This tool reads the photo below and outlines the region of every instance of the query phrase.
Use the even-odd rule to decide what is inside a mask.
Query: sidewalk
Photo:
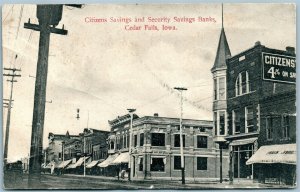
[[[147,180],[139,179],[137,180],[135,179],[129,182],[133,184],[135,183],[138,184],[146,184],[153,185],[151,184],[159,185],[170,186],[171,190],[177,187],[179,188],[196,189],[206,188],[225,189],[244,189],[259,188],[257,189],[269,188],[276,189],[276,188],[280,189],[285,188],[294,188],[297,186],[288,186],[280,185],[268,184],[264,184],[256,182],[253,182],[253,180],[245,179],[235,179],[231,185],[228,181],[223,181],[223,183],[219,183],[219,181],[212,181],[211,177],[206,179],[198,180],[199,181],[190,180],[186,180],[186,184],[184,185],[181,184],[181,181],[177,180],[161,180],[145,179]],[[94,175],[87,175],[84,177],[83,175],[67,174],[66,174],[62,176],[64,176],[68,177],[89,178],[98,179],[102,180],[113,181],[125,183],[129,183],[128,178],[123,179],[115,177],[110,177]]]

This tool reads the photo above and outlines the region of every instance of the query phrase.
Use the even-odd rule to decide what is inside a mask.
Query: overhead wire
[[[8,16],[10,13],[10,11],[11,13],[14,7],[14,5],[12,5],[12,6],[9,11],[8,11],[6,15],[2,21],[2,23],[6,21],[5,20],[9,17]]]

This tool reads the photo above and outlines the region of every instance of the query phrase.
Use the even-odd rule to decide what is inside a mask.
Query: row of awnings
[[[117,165],[123,163],[128,163],[129,161],[129,154],[128,152],[124,152],[126,153],[116,154],[110,155],[107,159],[103,160],[95,160],[90,162],[86,164],[86,168],[92,168],[96,166],[104,168],[109,166],[112,165]],[[81,157],[78,161],[72,164],[72,160],[67,160],[62,162],[57,166],[54,167],[58,168],[63,169],[61,168],[70,169],[74,169],[82,165],[85,159],[86,163],[89,159],[89,157]],[[47,165],[42,165],[43,168],[47,168],[51,169],[52,165],[53,167],[53,162],[51,162]]]

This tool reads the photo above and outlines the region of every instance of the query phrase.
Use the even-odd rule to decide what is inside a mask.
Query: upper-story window
[[[134,135],[134,147],[137,147],[137,135]]]
[[[219,100],[223,100],[226,99],[226,95],[224,94],[226,94],[225,89],[225,77],[220,77],[219,80]]]
[[[226,81],[225,77],[219,77],[214,79],[214,100],[225,100],[226,98]]]
[[[241,120],[240,115],[240,113],[235,111],[234,109],[232,112],[232,118],[233,130],[233,134],[237,134],[240,133],[241,123],[240,118]]]
[[[208,146],[207,147],[208,140],[207,142],[208,137],[206,136],[197,136],[197,148],[207,148]]]
[[[217,83],[217,79],[214,79],[214,100],[217,100],[217,86],[218,88]]]
[[[154,146],[165,146],[165,133],[152,133],[151,136],[151,145]]]
[[[175,134],[174,137],[174,147],[180,147],[180,134]],[[181,135],[183,136],[183,147],[185,147],[185,135]]]
[[[249,106],[245,108],[245,113],[246,117],[245,115],[246,123],[246,132],[248,133],[256,131],[254,128],[255,128],[254,123],[254,110],[252,106]]]
[[[283,136],[284,139],[288,139],[290,136],[290,126],[289,117],[288,115],[284,115],[283,114],[281,123]]]
[[[239,73],[236,80],[235,85],[235,90],[236,96],[237,96],[249,93],[250,91],[250,89],[249,76],[247,71],[242,71],[244,72]]]
[[[143,146],[144,144],[144,133],[140,133],[140,146]]]
[[[273,138],[273,121],[272,117],[267,117],[266,120],[266,132],[267,140],[272,140]]]

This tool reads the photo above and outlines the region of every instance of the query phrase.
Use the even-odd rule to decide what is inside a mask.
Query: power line
[[[12,12],[12,11],[14,7],[14,6],[13,4],[10,10],[9,10],[7,14],[2,21],[2,23],[5,22],[5,21],[7,18],[10,12]]]
[[[21,20],[22,18],[24,5],[21,5],[20,13],[19,18],[17,30],[16,37],[17,40],[19,31]]]

